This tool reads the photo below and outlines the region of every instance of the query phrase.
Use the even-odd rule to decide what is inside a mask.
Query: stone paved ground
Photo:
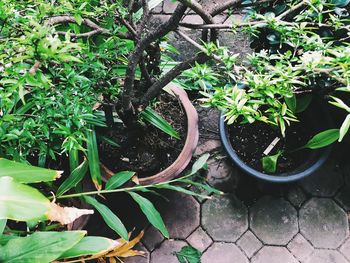
[[[349,231],[350,209],[350,165],[343,154],[345,145],[337,147],[327,163],[311,177],[296,183],[285,185],[276,185],[262,182],[240,172],[236,167],[232,166],[223,151],[218,134],[218,111],[211,109],[198,108],[200,119],[200,141],[196,154],[211,153],[208,172],[204,175],[210,184],[224,192],[223,196],[215,196],[208,201],[176,193],[164,193],[168,201],[158,201],[157,206],[163,216],[170,233],[170,240],[165,240],[153,227],[148,227],[140,248],[147,251],[147,258],[136,257],[125,262],[154,263],[174,263],[179,262],[173,252],[179,251],[183,246],[190,245],[203,252],[202,263],[297,263],[350,263],[350,238]],[[158,14],[157,19],[162,19],[173,12],[176,5],[172,0],[167,0],[155,10]],[[233,47],[243,54],[248,51],[247,42],[244,38],[238,39],[239,45],[234,44],[236,40],[228,38],[226,42],[230,40]],[[174,37],[174,45],[187,52],[194,52],[189,48],[183,49],[184,43]],[[186,20],[201,22],[199,18],[189,13]],[[214,4],[209,0],[201,0],[208,4]]]
[[[242,173],[235,167],[230,164],[224,154],[218,137],[217,122],[218,114],[217,110],[197,108],[200,114],[200,143],[197,149],[197,154],[211,153],[208,171],[205,175],[209,183],[225,193],[221,196],[214,196],[209,200],[200,200],[193,197],[177,193],[166,193],[165,195],[169,200],[157,204],[169,229],[170,239],[166,240],[155,230],[151,226],[147,229],[142,247],[148,252],[148,258],[135,258],[131,261],[125,262],[169,263],[178,262],[174,253],[179,251],[183,246],[190,245],[203,252],[202,263],[298,263],[350,263],[350,238],[349,231],[350,209],[350,166],[341,154],[342,150],[337,148],[326,164],[311,177],[300,182],[287,185],[279,185],[264,183]]]

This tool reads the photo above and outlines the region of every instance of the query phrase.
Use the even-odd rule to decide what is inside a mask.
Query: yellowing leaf
[[[62,224],[69,224],[73,222],[78,218],[83,215],[87,215],[95,213],[94,212],[94,210],[84,209],[80,209],[73,207],[62,207],[54,203],[50,203],[48,214],[48,219],[52,221],[56,221]]]

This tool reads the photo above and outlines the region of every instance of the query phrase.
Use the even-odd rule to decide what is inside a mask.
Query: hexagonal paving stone
[[[243,253],[235,244],[229,243],[215,243],[202,255],[201,262],[204,263],[215,263],[213,262],[222,263],[247,263],[249,262],[245,255]]]
[[[265,246],[252,258],[251,263],[298,263],[298,262],[293,256],[285,247],[281,247]]]
[[[261,242],[252,232],[248,230],[237,242],[237,244],[245,253],[249,258],[262,247],[262,243]]]
[[[187,242],[192,246],[202,252],[203,251],[209,247],[213,242],[209,235],[200,227],[195,231],[187,238]]]
[[[313,253],[314,249],[310,243],[300,234],[297,234],[290,243],[289,243],[287,247],[296,258],[301,261],[304,261]]]
[[[316,248],[332,248],[334,249],[341,245],[342,243],[348,235],[349,231],[348,221],[346,213],[331,199],[319,198],[313,198],[303,205],[303,206],[299,212],[299,217],[300,231]]]
[[[345,164],[344,166],[343,164],[343,170],[342,168],[343,172],[346,186],[350,187],[350,164]]]
[[[178,263],[178,259],[174,253],[180,251],[182,247],[187,246],[187,243],[183,241],[167,240],[165,240],[161,245],[160,247],[155,250],[151,253],[151,263]]]
[[[343,255],[339,252],[335,250],[321,249],[317,249],[312,255],[306,262],[307,263],[348,263],[348,262]]]
[[[248,226],[248,213],[247,209],[242,202],[232,195],[228,195],[224,196],[217,196],[210,200],[207,200],[202,206],[202,226],[207,232],[215,241],[219,241],[234,242],[247,230]]]
[[[250,211],[250,225],[251,229],[256,235],[256,236],[266,244],[273,245],[285,245],[296,235],[298,231],[297,212],[293,206],[290,203],[283,199],[275,199],[268,197],[264,197],[254,204]]]
[[[195,151],[195,155],[201,155],[205,153],[213,151],[221,147],[221,144],[220,140],[212,139],[210,140],[208,140],[197,146],[197,147]]]
[[[349,261],[350,263],[350,238],[348,238],[348,240],[341,246],[340,251]]]
[[[341,207],[347,211],[350,211],[350,187],[346,186],[344,186],[336,196],[336,200],[340,203]]]
[[[208,160],[208,169],[207,180],[209,184],[217,189],[227,193],[231,193],[237,188],[239,177],[241,173],[236,167],[232,167],[231,163],[227,160],[222,159],[218,160],[212,158]]]
[[[288,199],[292,204],[293,205],[298,208],[305,202],[307,197],[306,196],[304,192],[298,187],[292,187],[288,192],[287,197]]]
[[[329,197],[334,196],[343,183],[342,171],[340,168],[338,163],[332,160],[329,160],[316,172],[312,175],[306,178],[301,181],[301,185],[305,191],[315,196],[325,197]]]
[[[155,228],[152,226],[150,226],[146,231],[142,241],[147,248],[148,250],[152,252],[155,248],[159,246],[164,239],[163,235]]]
[[[191,196],[174,192],[172,192],[166,196],[169,200],[165,211],[161,211],[162,216],[164,220],[165,224],[168,229],[171,238],[178,239],[185,239],[199,226],[200,222],[200,206],[198,202]]]
[[[144,251],[146,254],[143,256],[137,256],[131,257],[124,259],[124,262],[127,263],[149,263],[150,261],[150,254],[147,250],[142,244],[143,243],[139,243],[133,248],[137,250]]]

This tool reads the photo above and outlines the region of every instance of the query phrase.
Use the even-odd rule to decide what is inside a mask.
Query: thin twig
[[[176,33],[183,38],[189,43],[204,53],[208,52],[207,51],[204,47],[192,39],[187,35],[183,32],[179,30],[176,30],[175,33]],[[218,56],[214,54],[210,55],[216,60],[220,62],[222,62],[221,58]]]

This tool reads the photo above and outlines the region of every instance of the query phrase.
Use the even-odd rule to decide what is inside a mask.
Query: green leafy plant
[[[182,247],[180,251],[175,253],[175,254],[177,258],[180,263],[200,263],[202,254],[200,251],[191,246],[184,246],[186,247]]]
[[[206,78],[221,76],[211,81],[212,88],[201,86],[202,99],[203,105],[207,107],[215,107],[224,112],[227,124],[237,123],[243,125],[259,122],[263,122],[279,129],[282,137],[286,137],[286,132],[289,127],[299,120],[300,113],[306,110],[314,98],[320,98],[349,113],[348,100],[346,93],[350,91],[349,66],[349,1],[289,0],[287,1],[268,1],[260,4],[254,1],[245,10],[247,15],[240,21],[236,20],[232,25],[216,24],[197,26],[190,24],[184,25],[191,28],[231,29],[235,32],[241,32],[249,34],[252,40],[251,47],[255,50],[241,63],[228,63],[227,58],[224,54],[231,54],[228,50],[214,43],[210,45],[192,42],[198,49],[203,50],[214,59],[217,63],[208,63],[206,67],[212,71]],[[347,114],[344,121],[339,130],[333,129],[316,134],[303,148],[318,148],[325,147],[336,141],[342,141],[349,130],[350,118]],[[179,81],[188,86],[195,85],[202,77],[198,75],[194,81],[193,76],[195,71],[192,69],[180,76]],[[263,163],[272,158],[266,157]]]
[[[48,198],[33,187],[25,184],[51,181],[55,180],[60,173],[56,171],[40,168],[1,159],[5,167],[0,167],[0,217],[0,226],[1,230],[0,241],[1,248],[0,256],[1,262],[31,262],[35,261],[48,262],[60,258],[71,258],[85,256],[89,259],[98,256],[106,257],[140,255],[137,251],[129,251],[142,236],[126,243],[129,239],[129,235],[125,227],[115,213],[91,196],[119,192],[126,192],[132,197],[149,220],[164,236],[170,237],[160,214],[149,200],[137,193],[148,191],[152,189],[170,189],[206,198],[210,198],[186,189],[185,187],[193,184],[211,192],[221,193],[204,183],[193,182],[190,178],[206,165],[209,155],[204,155],[195,162],[190,172],[180,178],[167,182],[153,185],[122,187],[135,173],[126,171],[118,173],[108,181],[105,190],[64,195],[64,191],[68,191],[69,187],[73,187],[78,180],[73,178],[80,177],[87,165],[85,161],[73,171],[71,176],[66,180],[73,182],[64,184],[56,200],[81,197],[101,214],[107,225],[123,238],[117,241],[100,237],[84,237],[87,233],[83,231],[54,232],[56,231],[25,232],[17,231],[7,226],[8,220],[22,221],[32,226],[36,226],[39,222],[56,221],[65,225],[71,223],[77,218],[83,215],[92,214],[94,210],[86,209],[80,209],[73,207],[62,207]],[[31,234],[23,238],[17,234]],[[47,225],[44,229],[49,229],[51,225]],[[60,225],[55,226],[58,230]],[[17,249],[12,248],[17,245]]]

